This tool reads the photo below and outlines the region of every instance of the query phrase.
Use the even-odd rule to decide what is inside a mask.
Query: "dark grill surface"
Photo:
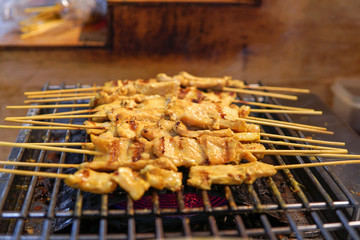
[[[19,176],[10,174],[0,174],[0,239],[37,239],[41,238],[60,239],[138,239],[199,237],[204,238],[228,238],[303,239],[360,239],[359,234],[360,226],[358,204],[352,194],[328,168],[321,167],[280,171],[273,177],[258,179],[253,185],[227,186],[214,186],[211,191],[199,190],[185,185],[180,192],[149,190],[140,201],[132,201],[125,192],[120,189],[109,195],[96,195],[73,189],[65,185],[61,179]],[[8,160],[19,161],[28,161],[58,163],[79,163],[90,160],[85,155],[17,148],[13,148]],[[85,131],[79,130],[21,130],[18,136],[17,142],[82,142],[87,140]],[[263,158],[264,162],[277,165],[311,162],[308,157],[295,157],[274,156]],[[269,127],[263,130],[270,133],[304,137],[303,132]],[[75,169],[14,167],[6,166],[10,168],[61,173],[73,173]],[[53,109],[29,109],[28,116],[33,115],[82,109],[57,108]],[[44,90],[51,89],[76,88],[90,86],[74,85],[52,86],[45,85]],[[291,121],[290,116],[266,114],[261,117]],[[82,124],[85,119],[51,120],[56,122]],[[273,98],[255,99],[271,103],[278,103]],[[271,145],[266,148],[290,149]],[[58,103],[87,103],[83,101]],[[317,157],[311,161],[324,161]],[[182,170],[186,179],[187,169]],[[246,100],[252,100],[252,96],[246,96]]]

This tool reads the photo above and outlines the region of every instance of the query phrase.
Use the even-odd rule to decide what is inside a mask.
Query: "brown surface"
[[[112,15],[113,21],[113,43],[114,51],[125,56],[157,54],[163,55],[175,53],[186,57],[191,56],[213,59],[227,55],[229,62],[227,71],[236,73],[239,78],[249,81],[263,81],[278,85],[290,85],[311,86],[329,102],[329,98],[327,90],[335,78],[352,75],[359,76],[360,72],[359,66],[360,62],[360,2],[355,0],[340,2],[332,0],[326,1],[312,1],[308,0],[295,2],[280,0],[271,1],[265,0],[260,7],[236,7],[224,5],[162,4],[125,4],[114,6]]]

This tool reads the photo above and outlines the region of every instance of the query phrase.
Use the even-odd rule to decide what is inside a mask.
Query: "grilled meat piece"
[[[182,121],[185,125],[197,127],[201,129],[208,129],[213,130],[227,128],[240,132],[246,132],[246,123],[242,120],[237,119],[240,117],[245,117],[238,114],[244,114],[244,111],[248,111],[248,115],[250,108],[247,106],[243,106],[240,108],[234,105],[230,106],[230,107],[219,104],[209,103],[205,103],[199,104],[177,99],[173,99],[168,105],[168,107],[164,113],[169,116],[170,120],[177,121]]]
[[[173,161],[165,157],[160,157],[162,158],[150,159],[141,159],[135,162],[124,163],[120,162],[95,161],[82,163],[80,168],[89,168],[93,170],[102,171],[112,171],[117,169],[120,167],[126,167],[130,168],[134,170],[140,170],[144,168],[149,165],[155,166],[164,169],[173,171],[177,171],[178,170],[176,166],[174,165]]]
[[[234,137],[223,137],[225,138],[203,135],[197,139],[176,136],[174,137],[163,137],[155,139],[150,142],[153,144],[152,149],[154,154],[159,157],[166,157],[171,159],[176,166],[183,166],[188,167],[198,165],[211,164],[216,164],[237,163],[244,159],[248,161],[257,161],[257,157],[262,158],[262,154],[255,155],[246,150],[255,149],[265,150],[263,145],[257,143],[247,144],[242,144]]]
[[[230,129],[210,130],[190,130],[180,121],[175,122],[163,119],[157,122],[131,120],[125,121],[118,121],[115,123],[105,122],[107,123],[98,123],[90,121],[85,121],[84,124],[88,126],[106,127],[110,130],[96,129],[88,129],[86,133],[98,135],[106,133],[115,137],[134,138],[139,138],[143,137],[150,141],[156,138],[163,137],[173,137],[177,135],[184,137],[194,138],[198,138],[203,135],[208,135],[218,137],[236,137],[241,142],[249,142],[258,141],[260,138],[260,129],[258,125],[250,124],[246,124],[246,128],[247,132],[235,132]]]
[[[161,190],[165,188],[174,191],[180,190],[180,189],[182,185],[182,173],[180,172],[171,171],[163,169],[160,168],[152,165],[149,165],[140,171],[140,173],[149,184],[153,187],[157,189]]]
[[[64,181],[68,185],[76,189],[80,189],[84,191],[99,194],[105,194],[113,192],[118,185],[112,180],[112,174],[107,173],[103,172],[97,172],[90,169],[82,169],[73,174],[68,176]]]
[[[100,92],[91,100],[90,105],[94,107],[100,105],[110,103],[120,99],[124,99],[123,96],[132,96],[136,94],[149,95],[159,95],[164,96],[168,94],[175,95],[177,94],[179,87],[179,83],[175,82],[176,81],[170,82],[156,82],[156,80],[147,80],[149,81],[141,80],[134,81],[124,81],[120,83],[120,85],[111,90],[108,88],[105,90]]]
[[[244,87],[244,82],[239,80],[232,80],[230,76],[226,76],[222,78],[209,78],[197,77],[183,71],[179,73],[179,74],[172,77],[165,75],[167,74],[161,73],[157,75],[157,80],[161,82],[168,82],[175,81],[180,83],[182,87],[189,86],[195,86],[199,88],[220,90],[227,86],[230,87],[240,88]]]
[[[226,106],[228,106],[232,104],[236,97],[236,93],[226,92],[205,92],[200,90],[195,87],[189,87],[185,88],[180,88],[178,93],[177,98],[180,99],[192,102],[197,103],[207,102],[220,103]]]
[[[177,167],[181,166],[185,166],[187,167],[202,164],[206,160],[206,156],[201,147],[198,143],[196,139],[180,137],[176,136],[174,137],[165,137],[157,138],[152,141],[152,150],[155,155],[159,157],[165,157],[170,158]]]
[[[93,162],[101,161],[103,162],[107,162],[111,163],[116,162],[121,164],[134,162],[141,159],[148,159],[152,157],[151,153],[151,149],[152,145],[147,140],[143,138],[135,140],[136,139],[122,138],[107,138],[91,135],[91,140],[94,145],[96,150],[104,153],[104,155],[98,155],[94,156]]]
[[[194,187],[206,190],[210,190],[212,184],[238,185],[244,183],[248,184],[252,184],[257,178],[271,176],[275,175],[276,171],[273,166],[264,163],[258,162],[254,162],[238,165],[223,165],[201,166],[195,166],[190,168],[189,177],[187,181],[187,184]]]
[[[114,173],[113,171],[112,177],[111,179],[117,183],[123,189],[127,192],[129,193],[130,197],[134,200],[139,200],[143,195],[150,187],[150,184],[142,178],[138,172],[134,171],[130,168],[124,167],[119,167]]]

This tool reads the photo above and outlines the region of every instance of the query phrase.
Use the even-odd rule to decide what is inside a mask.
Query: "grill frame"
[[[360,239],[359,234],[360,225],[359,216],[359,204],[353,197],[351,192],[344,186],[336,175],[327,167],[309,169],[291,170],[285,170],[281,173],[293,188],[297,202],[289,203],[282,197],[278,185],[272,176],[266,180],[278,204],[264,204],[255,185],[248,185],[247,190],[255,205],[239,205],[236,201],[233,187],[223,186],[228,205],[213,208],[209,199],[209,192],[204,190],[198,191],[203,199],[204,207],[190,209],[185,207],[184,196],[184,190],[176,192],[179,209],[165,209],[160,207],[159,198],[160,191],[151,190],[153,205],[152,209],[135,209],[133,201],[127,196],[127,209],[115,209],[109,208],[109,195],[99,195],[100,201],[99,208],[83,210],[84,193],[78,190],[76,194],[74,209],[63,211],[57,209],[57,199],[62,183],[60,179],[54,180],[47,209],[39,211],[30,210],[31,205],[39,179],[35,177],[28,178],[29,184],[21,191],[25,196],[22,204],[17,202],[19,210],[8,211],[4,209],[17,176],[10,174],[1,174],[0,179],[0,222],[10,220],[11,232],[0,232],[0,238],[5,239],[125,239],[169,238],[190,237],[210,237],[214,238],[225,237],[265,237],[271,239],[277,239],[279,235],[291,234],[298,239],[303,239],[306,232],[317,233],[323,238],[328,239],[349,237],[353,239]],[[304,175],[312,184],[322,201],[309,200],[309,193],[304,191],[302,186],[298,184],[299,178]],[[53,222],[60,218],[72,218],[72,225],[69,233],[53,233]],[[181,216],[182,230],[169,232],[163,225],[165,219],[172,216]],[[41,233],[32,234],[24,233],[24,228],[28,220],[39,219],[43,222]],[[193,231],[190,221],[193,215],[202,215],[207,217],[206,230]],[[137,221],[145,217],[151,217],[154,221],[154,232],[138,232]],[[278,164],[301,163],[309,162],[308,157],[288,157],[276,156],[271,160]],[[127,222],[126,231],[121,233],[109,232],[109,221],[122,218]],[[285,215],[288,222],[288,226],[272,226],[268,212],[272,213],[280,212]],[[87,219],[96,219],[99,229],[94,233],[82,233],[82,222]],[[23,161],[27,151],[22,148],[13,148],[8,158],[17,161]],[[217,223],[219,216],[225,216],[232,219],[235,227],[231,229],[225,229]],[[292,215],[295,211],[303,213],[314,222],[307,224],[298,224]],[[263,227],[246,227],[246,216],[256,214]],[[32,130],[20,130],[16,142],[28,142],[33,132]],[[300,131],[271,128],[279,134],[296,136],[304,138],[304,134]],[[51,86],[47,83],[42,90],[90,87],[86,85],[71,85]],[[264,114],[267,118],[272,119],[277,118],[288,121],[293,122],[289,115]],[[278,100],[271,98],[259,99],[252,96],[246,96],[248,100],[255,100],[278,104]],[[37,162],[43,162],[47,156],[45,151],[41,150],[38,155]],[[40,114],[40,109],[29,109],[27,116]],[[61,152],[58,163],[65,163],[67,153]],[[44,142],[48,142],[51,137],[51,130],[46,130]],[[72,136],[71,131],[67,130],[64,139],[68,142]],[[62,173],[63,169],[57,169],[57,173]],[[316,161],[323,161],[323,159],[316,157]],[[7,166],[6,168],[15,169],[16,167]],[[335,195],[339,200],[333,200]],[[69,123],[75,121],[70,118]],[[34,171],[40,171],[39,167]],[[83,160],[87,160],[85,155]],[[54,113],[58,110],[54,109]]]

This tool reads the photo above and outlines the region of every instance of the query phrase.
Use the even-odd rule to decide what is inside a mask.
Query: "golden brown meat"
[[[110,131],[114,136],[115,134],[116,127],[114,123],[110,122],[100,122],[86,121],[83,123],[85,126],[92,127],[97,127],[95,128],[88,128],[86,129],[86,133],[89,135],[93,134],[95,135],[99,135],[109,131]]]
[[[140,173],[149,184],[153,187],[157,189],[161,190],[165,188],[174,191],[180,190],[180,189],[182,185],[182,173],[180,172],[176,172],[163,169],[160,168],[152,165],[149,165],[140,171]]]
[[[164,169],[173,171],[177,171],[178,170],[173,161],[165,157],[160,157],[162,158],[148,159],[141,159],[137,161],[133,162],[124,163],[120,162],[114,162],[98,161],[86,162],[81,164],[80,168],[89,168],[93,170],[102,171],[112,171],[117,169],[120,167],[126,167],[130,168],[134,170],[140,170],[144,168],[149,165],[155,166]]]
[[[127,192],[129,193],[130,197],[134,200],[139,200],[143,195],[150,187],[150,184],[142,178],[138,172],[134,171],[130,168],[124,167],[119,167],[112,175],[112,180],[116,182],[123,189]]]
[[[238,163],[243,159],[250,161],[256,161],[264,156],[260,154],[253,155],[249,150],[256,149],[261,150],[265,150],[264,146],[258,143],[246,144],[242,144],[234,137],[216,137],[207,135],[203,135],[196,139],[176,136],[174,137],[165,137],[157,138],[152,141],[152,150],[155,155],[159,157],[166,157],[171,159],[176,166],[183,166],[188,167],[192,166],[208,164],[212,165],[215,164]]]
[[[235,93],[227,92],[205,92],[200,90],[195,87],[189,87],[185,88],[180,88],[178,93],[177,98],[180,99],[192,102],[197,103],[207,102],[220,103],[227,106],[231,105],[236,98],[236,94]]]
[[[222,78],[209,78],[197,77],[190,74],[186,72],[180,72],[179,74],[172,77],[165,75],[167,74],[161,73],[157,75],[157,80],[163,82],[168,82],[175,81],[180,83],[182,87],[195,86],[199,88],[220,90],[227,86],[230,87],[242,88],[244,85],[243,81],[236,80],[232,80],[231,76],[226,76]]]
[[[247,124],[247,128],[248,130],[252,130],[254,132],[244,132],[236,133],[231,130],[232,129],[226,128],[228,129],[212,130],[198,130],[194,131],[188,130],[188,129],[184,124],[179,121],[177,122],[176,122],[173,129],[180,136],[185,137],[198,138],[203,135],[207,135],[217,137],[235,137],[241,142],[251,142],[260,140],[260,131],[259,133],[260,128],[256,128],[248,125],[250,125],[251,124]]]
[[[91,100],[90,105],[94,107],[97,106],[113,102],[117,100],[124,99],[123,96],[132,96],[137,94],[146,95],[159,95],[164,96],[168,94],[175,95],[177,94],[179,87],[179,83],[175,82],[176,81],[170,82],[156,82],[156,80],[136,80],[134,81],[125,81],[121,82],[119,86],[113,87],[116,88],[111,90],[108,88],[105,90],[100,92]]]
[[[152,156],[151,152],[152,144],[145,139],[141,139],[117,138],[104,138],[100,136],[91,135],[91,141],[94,145],[96,150],[104,153],[104,155],[98,155],[94,156],[93,162],[99,161],[112,163],[115,162],[122,164],[134,162],[141,159],[150,159]]]
[[[276,174],[275,168],[271,165],[259,162],[252,162],[248,163],[239,165],[223,165],[201,166],[195,166],[190,168],[189,177],[187,181],[187,184],[194,187],[206,190],[210,190],[212,184],[238,185],[243,183],[252,184],[257,178],[263,177],[272,176]]]
[[[157,138],[151,141],[152,145],[152,150],[155,155],[159,157],[166,157],[172,160],[174,164],[178,167],[183,166],[187,167],[201,164],[205,161],[206,157],[203,152],[201,146],[198,144],[196,139],[179,137],[178,135],[174,137],[165,137]]]
[[[128,121],[132,120],[145,121],[150,121],[155,122],[160,120],[164,118],[165,117],[164,110],[163,108],[145,109],[131,108],[133,109],[127,108],[118,108],[107,112],[108,119],[112,122],[121,121]]]
[[[156,138],[163,137],[171,137],[176,135],[176,133],[174,127],[176,123],[172,121],[162,119],[162,120],[159,121],[151,125],[145,126],[142,130],[140,135],[148,140],[152,140]]]
[[[242,113],[246,106],[242,107],[242,108],[231,106],[230,107],[219,104],[211,103],[207,103],[209,102],[199,104],[177,99],[173,99],[168,105],[168,107],[164,113],[169,116],[170,120],[177,121],[182,121],[185,125],[197,127],[201,129],[207,129],[214,130],[226,128],[229,128],[238,132],[244,132],[247,130],[245,121],[239,119],[240,112]]]
[[[76,189],[80,189],[84,191],[99,194],[105,194],[113,192],[118,185],[112,180],[112,174],[101,172],[97,172],[90,169],[82,169],[73,174],[68,176],[64,181],[67,185],[71,187]]]
[[[156,124],[156,123],[149,121],[140,121],[132,120],[129,120],[125,121],[120,121],[116,122],[116,136],[120,137],[131,138],[138,138],[142,137],[142,133],[144,128],[151,127]]]

